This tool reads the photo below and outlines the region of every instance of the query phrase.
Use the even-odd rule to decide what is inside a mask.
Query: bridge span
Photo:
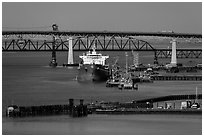
[[[196,39],[201,41],[203,35],[199,34],[189,34],[169,32],[119,32],[97,31],[59,31],[53,28],[53,31],[2,31],[2,52],[18,51],[22,52],[23,51],[33,51],[37,52],[42,51],[67,51],[69,46],[68,45],[68,38],[73,36],[73,51],[86,51],[91,49],[92,45],[96,46],[97,50],[102,51],[151,51],[155,53],[155,58],[167,58],[171,57],[171,49],[162,48],[164,49],[158,49],[153,46],[148,42],[144,40],[140,39],[139,40],[140,36],[161,37],[188,39]],[[177,58],[202,58],[202,49],[188,49],[177,49]]]

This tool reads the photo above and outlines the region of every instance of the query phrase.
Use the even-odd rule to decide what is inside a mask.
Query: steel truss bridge
[[[166,33],[159,32],[158,33],[136,32],[109,32],[105,31],[101,32],[81,32],[77,31],[73,32],[67,31],[69,32],[53,31],[2,31],[2,52],[13,51],[53,51],[53,44],[56,51],[68,51],[68,38],[71,37],[73,38],[73,51],[88,51],[94,44],[98,51],[150,51],[154,52],[155,58],[167,58],[171,57],[171,49],[155,49],[149,42],[135,38],[135,37],[146,36],[166,37],[173,38],[196,39],[202,39],[202,34],[195,34],[173,33],[164,32]],[[202,49],[177,49],[177,58],[202,58]]]

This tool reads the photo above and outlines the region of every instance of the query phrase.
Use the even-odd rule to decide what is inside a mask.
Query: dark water
[[[202,82],[190,81],[183,82],[179,81],[146,83],[140,84],[138,91],[121,91],[115,88],[106,88],[104,83],[80,83],[76,81],[77,69],[75,68],[65,68],[61,67],[53,68],[48,67],[47,64],[49,63],[51,54],[46,52],[36,53],[22,52],[24,53],[2,53],[2,107],[3,111],[2,126],[2,130],[3,134],[201,134],[202,128],[202,115],[90,115],[86,118],[71,118],[67,116],[31,117],[25,118],[18,118],[14,119],[5,117],[5,110],[7,106],[11,104],[22,105],[62,104],[67,104],[69,98],[73,98],[77,99],[84,98],[85,102],[98,101],[119,101],[124,102],[151,97],[173,94],[194,94],[196,85],[198,88],[198,93],[202,93]],[[120,63],[124,66],[124,58],[123,56],[124,52],[114,53],[107,53],[111,57],[107,62],[111,64],[114,60],[114,56],[120,56]],[[152,63],[153,61],[152,54],[145,53],[141,55],[144,63]],[[57,59],[59,64],[66,62],[66,52],[59,52],[57,55]],[[75,55],[75,60],[78,61],[78,51]],[[184,60],[185,63],[188,60]],[[195,60],[199,62],[201,60]],[[75,103],[79,103],[77,100]]]

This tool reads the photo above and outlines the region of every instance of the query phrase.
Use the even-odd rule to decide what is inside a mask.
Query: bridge
[[[83,37],[88,36],[116,36],[120,37],[137,36],[150,36],[167,37],[184,38],[202,38],[202,34],[193,34],[183,33],[165,32],[129,32],[111,31],[3,31],[2,34],[3,36],[14,35],[27,35],[25,34],[34,35],[51,35],[66,36],[79,36]]]
[[[119,32],[97,31],[60,31],[56,28],[51,31],[2,31],[2,52],[19,51],[33,51],[37,52],[42,51],[67,51],[69,46],[68,45],[68,38],[73,36],[73,51],[85,51],[89,50],[94,44],[98,51],[133,51],[131,50],[138,51],[151,51],[155,53],[155,58],[167,58],[171,57],[171,49],[157,49],[148,42],[144,40],[137,39],[144,36],[156,37],[160,37],[188,39],[196,39],[201,41],[203,35],[199,34],[191,34],[168,32]],[[202,49],[177,49],[177,58],[202,58]]]

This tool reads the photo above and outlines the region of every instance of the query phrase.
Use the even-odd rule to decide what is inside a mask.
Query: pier
[[[85,105],[84,106],[82,98],[80,101],[80,104],[78,105],[74,105],[74,99],[69,99],[69,104],[52,105],[48,105],[32,106],[23,106],[11,105],[7,107],[6,114],[7,117],[20,117],[37,116],[41,116],[58,115],[68,115],[72,117],[84,117],[88,115],[88,112],[87,105]]]
[[[95,106],[96,107],[92,107],[92,112],[98,114],[198,114],[202,114],[202,107],[200,107],[202,100],[202,94],[197,95],[193,94],[191,95],[173,95],[151,98],[139,100],[135,100],[131,102],[122,103],[120,102],[104,102]],[[200,100],[200,103],[198,103],[198,100]],[[194,107],[193,104],[197,106]]]
[[[202,100],[202,94],[195,95],[193,94],[191,95],[172,95],[159,97],[140,100],[136,100],[131,102],[124,103],[120,102],[104,102],[97,104],[89,104],[85,105],[83,104],[83,100],[81,98],[79,105],[74,105],[74,99],[69,99],[69,104],[53,105],[30,106],[22,106],[12,105],[7,107],[6,114],[7,117],[18,117],[39,116],[62,115],[68,115],[72,117],[85,117],[89,114],[93,114],[91,113],[98,114],[202,114],[202,107],[195,108],[191,107],[193,106],[193,102],[189,100],[194,100],[194,105],[196,102],[199,107],[200,105],[197,100]],[[185,107],[183,110],[182,105],[182,101],[185,102],[191,105],[183,106]],[[161,103],[165,106],[160,109],[159,108],[159,103],[161,106]],[[181,102],[177,102],[177,109],[175,106],[175,102],[179,100]],[[178,108],[178,103],[180,104]]]
[[[195,76],[188,75],[184,76],[182,75],[178,76],[180,75],[173,76],[169,76],[155,75],[156,76],[152,76],[152,80],[159,81],[202,81],[202,76],[200,75],[193,75]]]
[[[164,109],[130,109],[128,110],[98,110],[97,109],[96,114],[115,114],[113,115],[122,114],[197,114],[201,115],[202,114],[202,110],[182,110],[178,109],[174,110]]]
[[[197,96],[197,99],[202,99],[202,94],[198,94],[198,95],[193,94],[189,95],[188,94],[186,95],[173,95],[158,97],[146,99],[140,100],[136,100],[132,102],[135,103],[139,103],[154,102],[168,101],[173,100],[187,100],[192,99],[192,100],[194,99],[195,100]]]

